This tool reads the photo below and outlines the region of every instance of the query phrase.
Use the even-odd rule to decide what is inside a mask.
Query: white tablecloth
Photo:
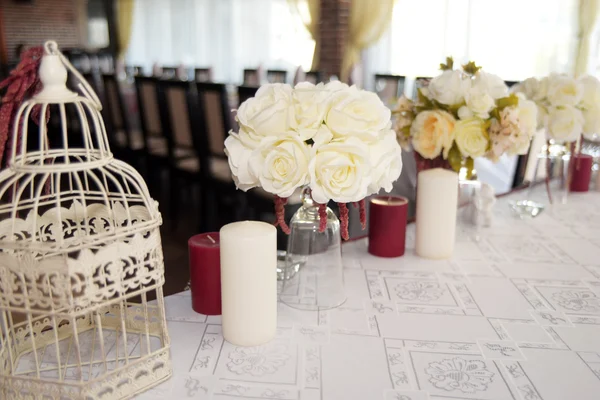
[[[266,345],[254,348],[236,347],[224,341],[221,335],[220,317],[209,317],[192,312],[189,292],[167,297],[166,303],[174,370],[173,379],[139,397],[143,399],[320,399],[361,400],[374,399],[397,400],[446,399],[600,400],[600,192],[569,196],[569,204],[548,209],[536,219],[521,221],[511,216],[505,202],[523,195],[514,194],[496,203],[494,227],[483,229],[481,240],[474,240],[471,228],[461,225],[453,260],[433,261],[416,257],[413,250],[414,226],[408,228],[407,254],[403,258],[381,259],[367,254],[365,240],[344,244],[345,279],[348,301],[338,309],[321,312],[297,311],[280,303],[277,338]]]

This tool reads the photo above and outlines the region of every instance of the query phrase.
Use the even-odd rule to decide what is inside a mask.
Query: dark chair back
[[[153,138],[166,138],[163,129],[160,117],[159,98],[159,79],[152,77],[145,77],[139,76],[135,78],[135,84],[141,128],[144,140],[144,145],[147,150],[150,146],[150,140]]]
[[[308,82],[315,84],[315,85],[321,82],[322,82],[321,75],[320,71],[309,71],[305,73],[305,80]]]
[[[258,69],[244,69],[243,82],[244,85],[251,86],[259,86],[260,84],[260,78],[259,74]]]
[[[102,78],[104,89],[104,106],[106,110],[106,115],[108,124],[112,132],[113,140],[117,146],[122,147],[132,148],[128,118],[125,104],[121,92],[119,82],[114,74],[103,74]]]
[[[198,102],[201,113],[200,119],[207,137],[210,153],[212,157],[226,158],[224,150],[224,142],[228,133],[231,129],[232,121],[230,109],[228,102],[227,92],[225,84],[215,83],[197,82],[196,85],[198,97]]]
[[[405,76],[382,74],[375,74],[375,91],[379,97],[384,103],[388,104],[395,99],[401,96],[404,92]]]
[[[213,78],[212,77],[212,68],[208,67],[210,68],[195,68],[194,71],[194,79],[198,82],[212,82]]]
[[[164,79],[172,79],[176,78],[177,74],[177,67],[167,66],[163,66],[162,69],[162,76],[160,76]]]
[[[413,100],[417,98],[417,90],[423,87],[426,87],[431,79],[430,77],[424,77],[420,76],[422,77],[416,77],[414,82],[412,98]]]
[[[207,163],[208,146],[201,132],[201,126],[198,122],[197,113],[198,106],[191,82],[171,80],[159,80],[158,101],[161,120],[161,125],[168,141],[169,152],[169,156],[174,166],[180,153],[187,153],[197,157],[199,159],[201,171],[207,171]]]
[[[130,65],[125,67],[126,73],[127,76],[131,77],[135,77],[143,75],[143,68],[142,66],[134,65]]]
[[[267,70],[267,81],[270,83],[286,83],[287,81],[287,71],[285,70],[275,70],[269,69],[271,70]]]
[[[245,101],[255,96],[258,89],[258,87],[252,86],[245,86],[241,85],[243,86],[238,86],[237,90],[238,94],[238,105],[240,105]]]

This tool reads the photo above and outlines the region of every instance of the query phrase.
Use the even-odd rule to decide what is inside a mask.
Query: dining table
[[[543,184],[528,192],[516,192],[498,199],[494,207],[491,227],[472,225],[466,211],[459,213],[454,253],[450,259],[434,260],[417,257],[414,250],[415,224],[408,224],[406,255],[396,258],[379,258],[368,254],[366,237],[342,245],[346,301],[340,307],[325,310],[303,311],[278,303],[277,333],[273,340],[258,347],[240,347],[227,342],[222,336],[221,317],[201,315],[192,311],[190,291],[165,297],[167,323],[170,336],[173,373],[171,379],[140,395],[140,399],[194,399],[371,400],[479,399],[484,400],[600,400],[600,192],[570,193],[565,204],[549,204]],[[509,204],[525,197],[545,204],[544,210],[535,218],[517,218]]]

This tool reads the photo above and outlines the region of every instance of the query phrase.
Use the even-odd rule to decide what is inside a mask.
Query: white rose
[[[310,183],[313,198],[317,203],[324,204],[331,200],[341,203],[355,202],[364,199],[369,193],[368,189],[371,182],[371,173],[369,151],[368,145],[357,137],[349,137],[331,142],[317,147],[309,165]]]
[[[485,124],[483,120],[476,117],[457,121],[454,127],[454,139],[456,142],[458,148],[463,156],[468,156],[474,158],[483,156],[487,151],[489,140],[485,128]]]
[[[558,108],[552,108],[549,110],[548,121],[548,133],[550,137],[559,143],[570,142],[576,141],[578,137],[582,132],[584,123],[584,119],[581,111],[572,106],[565,106]]]
[[[264,138],[261,142],[258,148],[253,151],[250,160],[250,170],[252,175],[258,177],[261,187],[266,191],[283,198],[291,196],[296,189],[309,183],[308,166],[310,158],[310,149],[300,137],[294,132],[288,132],[283,135]]]
[[[307,82],[300,82],[295,87],[292,96],[294,103],[295,115],[299,133],[303,140],[312,139],[323,122],[326,113],[329,107],[331,92],[325,90],[325,86],[321,83],[317,85]]]
[[[596,78],[592,76],[587,75],[580,78],[579,81],[583,89],[583,93],[580,106],[584,109],[598,109],[600,106],[600,81]]]
[[[461,106],[458,111],[458,115],[459,119],[464,119],[471,118],[473,115],[473,113],[471,109],[470,109],[466,106]]]
[[[531,139],[535,133],[538,125],[538,107],[533,101],[525,99],[524,95],[518,95],[519,101],[517,108],[517,115],[519,127],[520,131],[525,134]]]
[[[455,123],[454,117],[446,111],[436,110],[431,111],[423,111],[417,115],[411,127],[412,146],[423,157],[429,159],[434,159],[443,153],[444,158],[446,158],[454,140],[453,132]]]
[[[547,79],[545,78],[541,80],[532,77],[526,79],[522,82],[516,86],[515,91],[523,93],[526,97],[528,99],[536,101],[541,101],[546,97],[547,93]]]
[[[238,189],[245,191],[259,185],[259,181],[250,171],[249,161],[253,150],[243,144],[238,134],[234,132],[230,132],[229,136],[225,139],[225,153],[228,157],[228,160],[234,181]],[[242,130],[240,133],[245,134]]]
[[[471,86],[471,81],[465,74],[458,70],[447,70],[430,81],[428,88],[428,97],[432,98],[440,103],[448,105],[456,105],[462,103],[464,100],[464,96]]]
[[[348,89],[350,88],[348,85],[338,80],[334,80],[336,81],[331,81],[324,85],[324,89],[330,92],[335,92]]]
[[[548,94],[547,97],[552,107],[565,106],[577,106],[583,97],[583,86],[580,82],[570,77],[563,75],[554,75],[549,78]]]
[[[584,123],[583,132],[586,137],[591,139],[596,135],[600,134],[600,104],[595,107],[583,111]]]
[[[292,89],[290,85],[284,84],[268,84],[260,87],[255,96],[242,103],[237,111],[236,118],[240,125],[248,133],[241,138],[246,146],[256,148],[264,137],[272,135],[277,135],[297,128],[297,124],[294,113],[294,108],[292,98]]]
[[[477,88],[481,90],[482,92],[487,93],[494,99],[505,97],[508,95],[508,87],[505,83],[499,76],[480,70],[476,74],[473,80],[472,86]]]
[[[393,184],[400,176],[402,169],[402,150],[396,138],[396,133],[392,130],[382,132],[380,140],[375,142],[369,146],[370,158],[372,164],[371,177],[371,182],[369,189],[369,193],[378,193],[382,188],[388,193],[392,190]]]
[[[349,89],[338,91],[334,93],[331,99],[331,107],[325,118],[325,122],[335,137],[341,137],[355,136],[360,137],[365,140],[371,140],[375,139],[380,131],[391,126],[391,110],[383,104],[383,103],[375,93],[366,91],[349,88]]]
[[[474,86],[467,92],[465,96],[466,106],[472,111],[473,115],[477,116],[486,120],[489,116],[489,111],[495,107],[495,102],[491,95],[487,92],[482,89],[481,86]]]

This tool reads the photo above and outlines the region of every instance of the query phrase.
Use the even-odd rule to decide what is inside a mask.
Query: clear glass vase
[[[325,231],[320,232],[319,206],[311,199],[310,188],[303,191],[302,206],[293,216],[290,223],[291,232],[288,241],[285,269],[281,283],[280,296],[280,301],[291,307],[304,310],[324,310],[337,307],[344,303],[346,299],[344,285],[341,246],[340,221],[330,208],[326,209],[327,218]]]

